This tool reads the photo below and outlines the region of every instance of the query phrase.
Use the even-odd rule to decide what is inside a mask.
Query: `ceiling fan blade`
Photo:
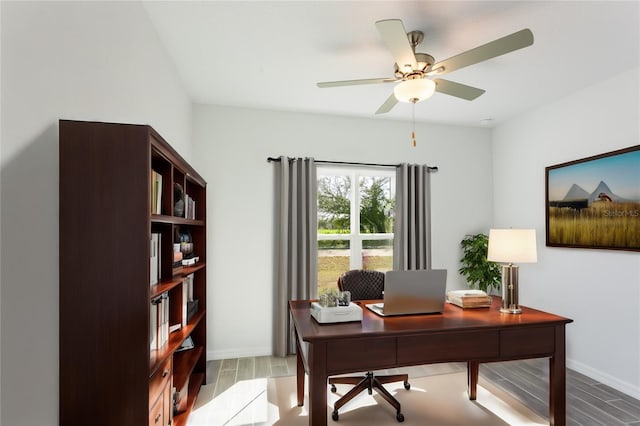
[[[448,59],[446,59],[433,65],[428,75],[441,75],[474,64],[523,48],[532,45],[534,40],[532,32],[528,29],[524,29],[462,53]]]
[[[384,41],[391,53],[399,69],[404,72],[409,72],[417,68],[417,63],[413,49],[408,39],[407,33],[400,19],[396,19],[376,21],[376,25]]]
[[[376,112],[375,114],[380,114],[389,112],[398,102],[398,101],[392,92],[391,94],[387,99],[379,108]]]
[[[435,91],[460,98],[468,100],[474,100],[485,92],[485,90],[466,85],[463,84],[442,79],[435,79],[433,80],[436,84]]]
[[[336,87],[368,84],[384,83],[395,82],[399,80],[395,78],[374,78],[372,79],[346,80],[344,81],[319,82],[316,85],[320,88]]]

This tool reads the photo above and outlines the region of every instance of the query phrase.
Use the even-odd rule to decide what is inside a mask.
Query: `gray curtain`
[[[430,174],[428,166],[424,165],[410,164],[403,163],[397,167],[396,184],[396,208],[394,238],[394,270],[410,270],[431,269],[431,233],[430,224],[431,220],[430,203]]]
[[[277,357],[295,353],[295,338],[288,305],[288,300],[317,298],[317,187],[315,162],[312,158],[294,158],[280,157],[280,161],[275,163],[276,174],[275,231],[275,275],[274,304],[275,310],[274,353]]]

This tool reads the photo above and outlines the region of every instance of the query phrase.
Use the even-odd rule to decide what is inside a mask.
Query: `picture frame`
[[[546,246],[597,249],[640,251],[640,144],[606,153],[546,167],[545,174]]]

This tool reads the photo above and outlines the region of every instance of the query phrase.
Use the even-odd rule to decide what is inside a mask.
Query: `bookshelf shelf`
[[[174,288],[178,286],[182,285],[182,279],[180,276],[179,279],[172,279],[168,281],[163,281],[156,285],[151,286],[150,291],[150,299],[153,299],[159,296],[163,293],[168,292]]]
[[[184,328],[169,335],[169,340],[165,346],[158,350],[156,355],[151,358],[149,371],[151,376],[155,373],[160,365],[170,356],[172,356],[181,345],[184,340],[192,333],[195,328],[205,316],[204,312],[198,312]]]
[[[189,384],[189,390],[187,404],[185,410],[181,413],[175,416],[174,419],[173,426],[185,426],[187,423],[187,419],[193,408],[194,407],[197,395],[197,391],[199,386],[197,383],[205,379],[202,374],[194,374]]]
[[[152,127],[141,125],[59,120],[60,194],[59,228],[60,242],[59,424],[76,424],[138,426],[146,424],[185,425],[200,388],[206,381],[206,291],[206,182]],[[199,257],[198,264],[173,269],[174,256]]]
[[[151,221],[155,223],[174,224],[178,224],[194,226],[204,226],[206,221],[202,220],[188,219],[180,217],[174,216],[163,215],[151,214]]]

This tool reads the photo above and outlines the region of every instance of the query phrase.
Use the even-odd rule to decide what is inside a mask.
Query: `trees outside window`
[[[395,200],[395,171],[376,168],[352,167],[330,167],[318,166],[317,172],[318,180],[318,280],[319,292],[336,286],[338,276],[345,271],[353,269],[367,269],[383,271],[391,270],[393,262],[393,228]]]

